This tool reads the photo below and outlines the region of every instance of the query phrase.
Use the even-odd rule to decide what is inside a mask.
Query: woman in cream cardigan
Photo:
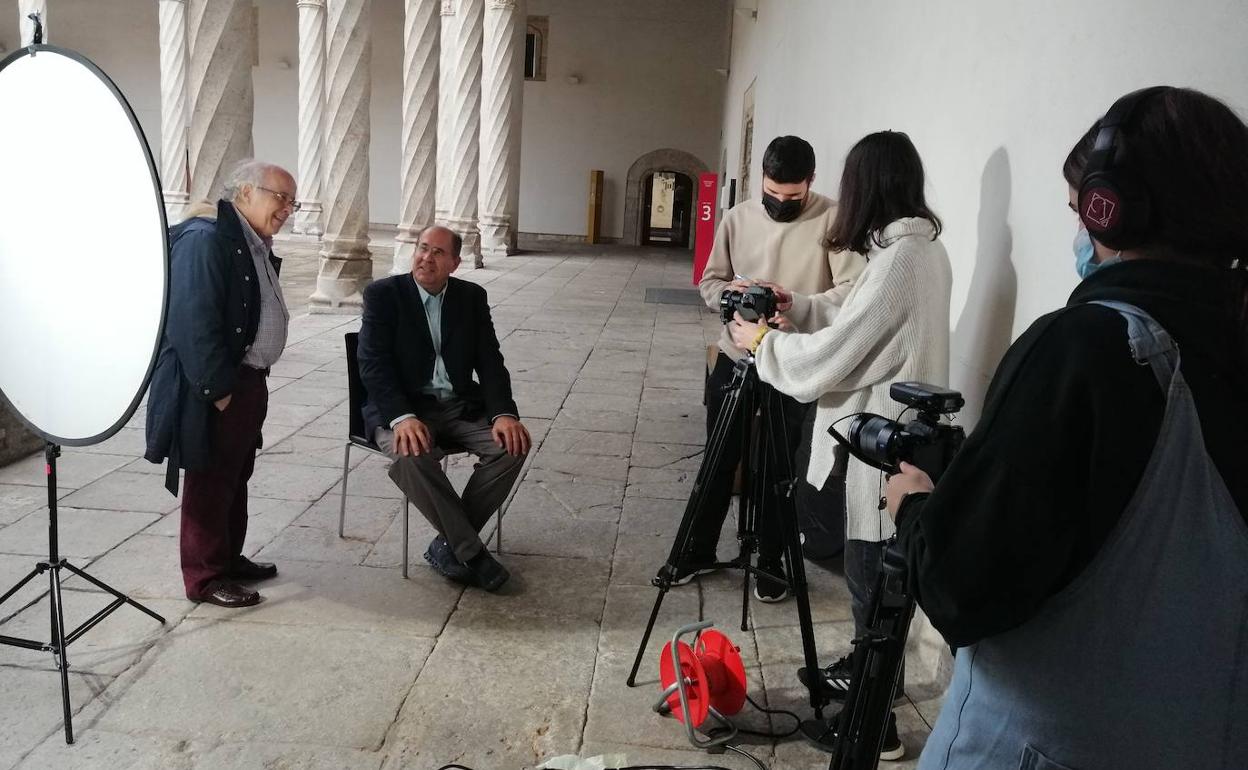
[[[819,488],[829,481],[838,452],[828,429],[836,420],[864,411],[896,417],[902,408],[888,396],[891,383],[910,379],[943,386],[948,382],[951,270],[947,254],[938,239],[941,223],[925,204],[923,163],[906,133],[886,131],[865,136],[848,153],[841,182],[838,213],[828,237],[829,246],[865,254],[868,264],[840,306],[821,296],[805,296],[779,289],[781,308],[798,329],[820,329],[813,333],[782,332],[737,319],[729,327],[737,346],[754,351],[759,378],[800,401],[818,401],[807,481]],[[861,635],[882,559],[883,542],[894,534],[892,520],[879,506],[883,481],[879,471],[854,461],[845,469],[847,542],[844,561],[857,633]],[[834,664],[823,673],[833,695],[849,683],[847,666]]]

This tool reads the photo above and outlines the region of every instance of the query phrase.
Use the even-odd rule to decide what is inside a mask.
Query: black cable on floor
[[[792,718],[796,725],[787,732],[759,731],[742,728],[738,728],[738,733],[758,737],[780,739],[789,737],[797,733],[800,728],[801,719],[796,713],[781,709],[767,709],[755,702],[747,693],[746,698],[753,707],[759,711],[769,715],[782,715]]]

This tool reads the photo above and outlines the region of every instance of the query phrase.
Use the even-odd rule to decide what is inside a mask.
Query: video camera
[[[917,604],[908,589],[908,566],[894,539],[883,549],[883,562],[868,613],[866,633],[853,640],[850,683],[844,697],[844,707],[828,721],[805,721],[800,729],[832,751],[829,770],[875,770],[895,695],[902,689],[901,674],[910,625]],[[944,473],[966,437],[962,428],[941,422],[940,417],[957,413],[966,403],[959,392],[915,382],[900,382],[890,386],[890,397],[918,412],[917,418],[906,424],[876,414],[854,414],[844,437],[832,427],[828,431],[857,459],[886,472],[897,472],[902,460],[923,469],[935,481]]]
[[[764,286],[753,285],[742,291],[728,289],[722,292],[719,305],[722,324],[726,324],[732,321],[735,313],[739,312],[744,320],[754,322],[767,319],[777,312],[777,299],[773,289]]]
[[[852,416],[844,436],[837,432],[834,426],[828,429],[830,434],[846,447],[852,456],[887,473],[897,473],[903,460],[920,468],[935,481],[941,476],[963,443],[966,436],[962,427],[940,422],[941,415],[956,414],[966,403],[959,392],[916,382],[898,382],[890,386],[890,397],[918,412],[915,419],[906,424],[875,414],[864,413]]]

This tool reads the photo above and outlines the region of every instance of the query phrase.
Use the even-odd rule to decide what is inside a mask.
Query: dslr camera
[[[938,480],[950,463],[965,439],[964,428],[941,422],[941,416],[956,414],[966,403],[959,392],[916,382],[898,382],[890,387],[890,398],[918,412],[916,418],[906,424],[878,415],[863,413],[852,416],[844,436],[837,432],[834,425],[829,431],[856,458],[887,473],[898,473],[902,460],[923,469],[934,481]]]
[[[744,320],[754,322],[768,318],[777,312],[777,299],[773,289],[764,286],[754,285],[741,292],[729,289],[722,292],[719,305],[722,324],[726,324],[732,321],[735,313],[739,312]]]

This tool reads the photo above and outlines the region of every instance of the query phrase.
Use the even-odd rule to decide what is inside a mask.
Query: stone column
[[[487,0],[484,18],[484,31],[480,142],[480,218],[481,248],[484,256],[505,256],[514,252],[517,217],[514,204],[518,199],[520,163],[520,128],[522,117],[524,26],[524,9],[521,0]]]
[[[161,178],[167,217],[170,223],[179,220],[190,200],[187,149],[188,118],[189,114],[187,98],[187,57],[186,0],[159,0],[159,37],[161,77]]]
[[[436,196],[438,132],[440,0],[405,0],[400,182],[401,186],[400,212],[391,275],[409,272],[420,231],[434,222]]]
[[[188,0],[188,37],[189,60],[187,97],[190,108],[187,140],[188,154],[189,192],[191,201],[216,200],[221,194],[226,176],[236,164],[253,155],[252,131],[254,116],[254,93],[252,83],[252,68],[256,60],[256,17],[252,0]]]
[[[326,133],[323,204],[324,232],[316,288],[310,300],[310,312],[356,312],[362,305],[362,290],[372,279],[372,263],[369,248],[369,152],[371,81],[371,0],[328,0],[327,13]]]
[[[294,233],[317,239],[323,234],[321,198],[324,139],[325,77],[325,26],[326,0],[297,0],[299,22],[298,147],[298,191],[301,208],[295,214],[292,227]]]
[[[27,16],[32,13],[39,13],[43,31],[43,43],[51,42],[48,35],[47,0],[18,0],[20,39],[22,47],[33,44],[34,24]]]
[[[478,206],[479,143],[484,0],[459,0],[456,15],[457,30],[451,112],[449,117],[452,149],[446,170],[449,176],[446,188],[450,202],[449,226],[463,237],[463,258],[471,258],[475,267],[483,267],[477,218]]]
[[[441,0],[440,33],[437,140],[437,166],[435,219],[438,224],[447,225],[450,208],[449,180],[451,175],[448,170],[452,153],[451,130],[452,94],[454,87],[455,43],[457,39],[456,20],[456,0]]]

